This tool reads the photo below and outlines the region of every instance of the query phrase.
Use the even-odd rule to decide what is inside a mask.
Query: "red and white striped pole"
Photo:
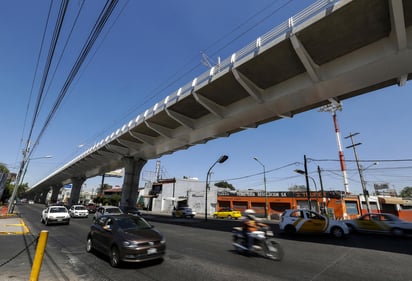
[[[342,107],[341,103],[335,100],[331,99],[331,104],[327,105],[321,107],[319,111],[325,112],[327,111],[332,113],[335,130],[338,147],[339,153],[339,157],[341,169],[343,176],[344,185],[344,189],[346,193],[349,193],[349,185],[347,176],[346,167],[344,156],[341,143],[340,133],[336,115],[336,111],[342,109]]]
[[[339,153],[339,157],[341,169],[343,175],[344,185],[344,189],[346,193],[349,193],[349,185],[347,177],[347,173],[346,168],[344,156],[342,149],[340,134],[339,128],[336,116],[336,110],[335,110],[332,112],[333,116],[333,120],[335,128],[336,135]]]

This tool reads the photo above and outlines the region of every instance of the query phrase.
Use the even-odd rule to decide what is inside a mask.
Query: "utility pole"
[[[367,212],[370,213],[371,210],[370,207],[368,196],[369,196],[363,176],[362,168],[359,162],[357,153],[356,148],[356,146],[363,144],[361,143],[354,143],[353,137],[359,134],[360,133],[350,133],[350,135],[346,137],[345,138],[345,139],[350,138],[351,140],[352,145],[345,147],[348,148],[353,148],[354,152],[355,159],[356,161],[362,187],[363,193],[365,200],[367,208]]]
[[[15,206],[14,202],[16,198],[19,186],[22,181],[25,170],[27,167],[27,163],[29,158],[30,146],[30,142],[28,141],[26,146],[24,150],[23,151],[23,159],[21,163],[20,167],[15,180],[15,185],[13,190],[12,195],[9,199],[8,210],[8,214],[12,214],[14,210],[14,206]]]
[[[309,210],[312,210],[311,205],[311,199],[309,183],[308,175],[307,164],[307,159],[305,154],[304,157],[304,173],[306,181],[307,192],[307,196],[308,202]]]
[[[321,170],[320,166],[317,166],[317,169],[319,177],[320,186],[321,190],[322,202],[321,213],[325,215],[327,213],[326,210],[326,200],[324,192],[323,183],[321,174]]]

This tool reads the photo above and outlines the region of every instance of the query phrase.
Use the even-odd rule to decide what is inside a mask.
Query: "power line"
[[[61,90],[59,95],[54,104],[35,142],[34,141],[34,146],[37,146],[41,138],[49,124],[52,119],[57,111],[71,84],[92,47],[102,30],[109,17],[113,11],[116,6],[118,2],[117,0],[107,1],[105,6],[102,11],[83,48],[67,78]]]
[[[143,100],[131,107],[114,122],[112,123],[122,122],[122,120],[135,113],[140,108],[146,107],[165,91],[170,88],[189,74],[192,73],[203,65],[198,60],[199,56],[197,54],[189,60],[181,67],[155,89],[145,96]],[[251,16],[242,23],[219,38],[202,51],[206,51],[212,48],[222,42],[231,35],[235,33],[252,20],[260,16],[263,12],[267,12],[271,7],[279,2],[279,0],[272,2]],[[214,55],[223,50],[257,26],[282,9],[292,2],[292,0],[288,0],[286,3],[270,12],[270,14],[262,18],[256,23],[247,29],[243,31],[233,39],[212,53]],[[102,134],[106,131],[110,130],[111,126],[102,130]],[[198,61],[196,64],[189,68],[188,68],[194,61]]]

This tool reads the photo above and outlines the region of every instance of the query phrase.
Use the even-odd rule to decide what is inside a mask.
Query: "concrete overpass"
[[[296,114],[334,102],[346,99],[392,85],[402,85],[412,78],[412,0],[320,0],[314,4],[245,47],[153,106],[91,148],[33,186],[29,192],[29,196],[39,195],[42,201],[52,187],[55,198],[62,184],[73,183],[71,198],[77,202],[82,184],[86,179],[123,167],[125,171],[121,205],[133,205],[136,200],[140,173],[146,161],[220,137],[227,137],[237,132],[283,118],[290,118]]]

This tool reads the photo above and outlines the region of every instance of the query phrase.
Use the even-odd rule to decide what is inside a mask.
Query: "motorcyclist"
[[[257,231],[261,228],[269,227],[266,224],[258,222],[255,216],[255,211],[252,209],[248,209],[244,211],[245,218],[243,222],[243,227],[242,227],[245,237],[247,237],[247,243],[248,251],[251,253],[254,242],[253,232]]]

